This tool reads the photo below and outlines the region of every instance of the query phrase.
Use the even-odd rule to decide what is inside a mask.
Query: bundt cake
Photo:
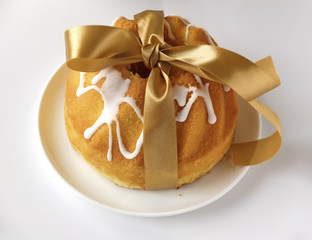
[[[145,189],[144,167],[143,114],[145,90],[148,75],[150,70],[142,63],[114,66],[98,72],[82,72],[72,71],[67,80],[65,99],[65,123],[68,137],[74,149],[88,162],[103,175],[118,185],[130,188]],[[172,66],[169,76],[172,84],[176,114],[177,148],[178,156],[178,186],[193,182],[211,169],[223,156],[228,150],[232,142],[238,118],[238,105],[235,92],[226,86],[202,78],[198,76]],[[188,21],[177,16],[168,16],[165,18],[164,31],[165,41],[172,46],[191,44],[197,45],[204,44],[216,45],[214,39],[204,30],[191,25]],[[138,35],[137,27],[134,21],[121,17],[114,21],[114,27],[126,29]]]

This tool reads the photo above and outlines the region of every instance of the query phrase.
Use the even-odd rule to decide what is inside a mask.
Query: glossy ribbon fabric
[[[138,27],[139,39],[131,32],[117,28],[105,26],[81,26],[67,30],[65,34],[67,65],[74,70],[88,72],[99,71],[109,66],[134,63],[143,61],[151,70],[147,83],[144,110],[144,147],[145,189],[162,189],[173,188],[177,186],[178,176],[177,144],[175,114],[173,97],[169,74],[171,65],[180,68],[204,78],[226,85],[230,87],[276,127],[275,133],[266,138],[245,143],[231,144],[232,162],[237,165],[252,165],[261,163],[271,158],[278,150],[281,144],[281,131],[279,118],[272,110],[260,102],[256,98],[278,86],[280,82],[271,58],[267,57],[255,63],[236,53],[219,47],[207,45],[186,45],[173,47],[164,42],[164,15],[162,11],[145,11],[134,16],[135,21]]]

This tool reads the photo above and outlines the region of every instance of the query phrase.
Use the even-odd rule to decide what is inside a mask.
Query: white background
[[[312,126],[312,79],[311,75],[312,63],[312,4],[311,0],[293,1],[286,0],[192,1],[187,0],[173,1],[141,1],[137,0],[127,1],[118,0],[110,1],[97,0],[83,1],[76,0],[32,1],[23,0],[18,1],[0,0],[0,126],[1,130],[0,147],[0,239],[187,239],[312,239]],[[43,152],[38,135],[38,112],[41,95],[52,74],[65,59],[64,40],[64,30],[78,25],[97,24],[109,25],[115,17],[122,15],[127,17],[146,9],[163,9],[166,15],[177,14],[187,18],[195,25],[206,28],[221,46],[240,53],[250,59],[255,61],[268,55],[272,56],[282,83],[280,87],[264,95],[261,100],[277,112],[281,119],[283,132],[283,145],[277,155],[269,162],[251,168],[239,184],[222,198],[208,206],[192,212],[171,217],[155,218],[147,218],[128,216],[106,210],[82,197],[66,183],[54,170]],[[268,124],[264,124],[264,135],[273,130]]]

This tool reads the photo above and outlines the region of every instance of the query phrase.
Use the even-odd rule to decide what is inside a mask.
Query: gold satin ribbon
[[[261,163],[273,157],[280,147],[281,143],[281,131],[279,118],[272,110],[260,102],[256,98],[278,86],[280,82],[271,58],[267,57],[255,63],[234,52],[219,47],[207,45],[187,45],[172,47],[164,41],[164,15],[162,11],[145,11],[134,16],[135,21],[138,27],[139,39],[131,32],[117,28],[105,26],[82,26],[69,29],[65,33],[67,65],[74,70],[88,72],[99,71],[113,65],[129,64],[143,61],[151,70],[147,83],[144,107],[144,149],[145,189],[164,189],[177,187],[178,177],[178,166],[175,112],[171,83],[169,78],[170,66],[175,66],[215,82],[221,83],[230,87],[268,120],[273,124],[277,131],[267,138],[244,143],[231,144],[232,161],[237,165],[252,165]]]

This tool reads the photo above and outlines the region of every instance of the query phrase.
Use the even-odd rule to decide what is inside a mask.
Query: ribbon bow
[[[133,16],[138,28],[139,39],[131,32],[117,28],[105,26],[82,26],[69,29],[65,34],[67,65],[74,70],[88,72],[98,71],[113,65],[129,64],[143,61],[151,70],[147,83],[144,107],[144,124],[143,128],[144,148],[145,182],[145,189],[163,189],[176,187],[178,178],[178,164],[175,113],[172,89],[169,74],[171,65],[180,68],[204,78],[226,85],[230,87],[273,124],[277,131],[272,135],[266,138],[245,143],[231,144],[232,161],[237,165],[252,165],[261,163],[271,158],[278,150],[281,144],[281,131],[279,118],[272,110],[255,99],[268,91],[278,86],[280,82],[271,58],[267,57],[255,63],[234,52],[219,47],[207,45],[186,45],[173,47],[164,42],[164,15],[162,11],[145,11]]]

